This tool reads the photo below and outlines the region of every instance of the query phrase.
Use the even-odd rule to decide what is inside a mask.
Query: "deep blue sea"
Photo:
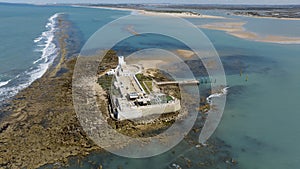
[[[220,125],[212,138],[219,139],[229,146],[224,147],[234,159],[238,161],[238,168],[247,169],[298,169],[300,165],[300,131],[299,127],[300,113],[300,75],[300,45],[266,43],[251,41],[234,37],[224,32],[203,29],[203,31],[214,45],[219,54],[224,65],[229,91],[225,111]],[[0,4],[0,101],[12,96],[27,86],[42,75],[52,63],[57,54],[56,43],[54,39],[57,24],[56,17],[63,14],[71,21],[78,34],[80,45],[84,43],[92,34],[102,26],[122,16],[128,15],[132,12],[124,11],[71,7],[65,6],[44,6],[22,5]],[[126,169],[145,168],[172,168],[172,163],[177,163],[183,155],[197,164],[197,159],[215,158],[201,156],[195,147],[184,142],[175,147],[176,152],[180,152],[176,158],[170,158],[171,152],[149,159],[127,159],[107,153],[94,153],[85,158],[80,165],[71,160],[70,168],[92,168],[100,164],[105,168],[117,168],[121,166]],[[262,34],[277,34],[289,36],[299,35],[299,27],[300,21],[289,21],[273,20],[239,17],[234,17],[235,20],[248,21],[246,29]],[[196,24],[215,21],[204,19],[206,20],[188,19]],[[215,163],[215,168],[223,168],[224,159],[219,159],[219,163]],[[219,11],[204,11],[209,14],[227,15]],[[190,168],[198,169],[200,165],[194,165]],[[243,68],[243,74],[240,76],[240,68]],[[272,27],[274,22],[276,29]]]

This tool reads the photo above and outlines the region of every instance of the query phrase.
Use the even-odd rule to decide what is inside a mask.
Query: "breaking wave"
[[[0,87],[7,85],[11,80],[7,80],[9,81],[4,81],[0,82]]]
[[[220,92],[212,94],[207,97],[207,101],[209,101],[210,103],[211,98],[220,97],[226,95],[227,95],[229,87],[224,87],[226,88],[223,88]]]
[[[37,49],[34,51],[41,54],[39,58],[33,62],[33,64],[31,68],[20,74],[15,77],[14,78],[4,82],[0,82],[0,101],[2,101],[17,94],[19,91],[27,87],[33,82],[44,74],[57,56],[58,54],[59,49],[57,47],[55,43],[55,34],[58,28],[57,29],[58,24],[58,20],[57,18],[63,13],[56,13],[48,19],[48,22],[45,27],[46,29],[40,36],[33,40],[33,41],[36,45]]]

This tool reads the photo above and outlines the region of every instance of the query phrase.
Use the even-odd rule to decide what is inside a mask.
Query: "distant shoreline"
[[[226,10],[228,11],[237,10],[236,12],[232,12],[232,15],[239,16],[258,18],[272,19],[291,20],[300,20],[297,13],[300,9],[300,5],[228,5],[224,4],[220,5],[214,4],[190,4],[168,5],[164,6],[171,9],[170,11],[166,10],[154,10],[146,9],[147,5],[143,5],[127,4],[103,4],[83,5],[73,5],[71,6],[82,7],[96,8],[116,10],[133,11],[138,12],[142,14],[153,14],[157,15],[160,14],[164,15],[166,14],[170,15],[173,14],[174,16],[190,18],[189,17],[209,18],[222,19],[230,19],[225,17],[219,16],[197,14],[193,12],[189,11],[190,9],[209,10]],[[171,10],[174,9],[179,9],[183,11]],[[276,10],[282,10],[279,12]]]
[[[198,14],[192,12],[184,11],[180,11],[170,12],[162,11],[156,10],[158,11],[152,11],[141,9],[128,8],[118,7],[96,6],[78,5],[71,5],[74,7],[94,8],[97,9],[106,9],[113,10],[128,11],[135,12],[136,14],[148,16],[169,16],[187,18],[197,18],[216,19],[229,19],[221,16],[208,15]]]
[[[285,20],[289,20],[300,21],[300,18],[294,18],[282,17],[268,16],[256,16],[252,15],[240,14],[234,14],[235,16],[239,16],[251,18],[266,19],[272,19]]]
[[[86,5],[70,5],[73,7],[89,8],[100,9],[106,9],[113,10],[128,11],[138,11],[138,9],[123,8],[113,7],[96,6]]]
[[[253,32],[246,30],[243,26],[247,23],[245,22],[214,22],[216,23],[211,23],[198,26],[201,28],[213,30],[223,31],[230,35],[243,39],[255,41],[260,42],[272,43],[287,44],[300,44],[300,37],[292,37],[273,35],[269,35],[263,36]]]
[[[272,43],[287,44],[300,44],[300,37],[292,37],[273,35],[262,36],[254,32],[252,32],[247,30],[242,26],[247,23],[242,22],[218,22],[201,25],[200,24],[199,28],[214,30],[224,31],[228,34],[238,38],[255,41],[260,42]],[[205,15],[185,12],[181,11],[177,12],[178,11],[173,12],[157,11],[153,10],[150,11],[142,9],[127,8],[123,7],[101,6],[74,5],[71,6],[76,7],[92,8],[101,9],[118,10],[123,11],[129,11],[133,12],[138,15],[153,16],[169,16],[185,18],[195,18],[216,19],[220,19],[229,20],[232,18],[221,17],[223,16]],[[281,18],[271,17],[255,16],[239,15],[233,14],[239,16],[250,17],[260,19],[271,19],[292,20],[300,20],[300,18]]]

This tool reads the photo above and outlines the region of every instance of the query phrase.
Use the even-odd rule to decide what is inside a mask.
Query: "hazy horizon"
[[[300,5],[300,1],[298,0],[288,0],[283,2],[280,0],[252,0],[251,2],[247,2],[244,0],[213,0],[209,1],[201,0],[188,0],[190,1],[184,0],[116,0],[112,2],[113,1],[101,0],[91,0],[87,1],[83,0],[64,0],[58,1],[46,0],[40,1],[42,0],[33,0],[27,1],[29,0],[0,0],[0,3],[15,3],[36,4],[73,4],[77,3],[88,4],[125,4],[123,3],[132,4],[187,4],[208,5],[271,5],[269,6],[276,5]]]

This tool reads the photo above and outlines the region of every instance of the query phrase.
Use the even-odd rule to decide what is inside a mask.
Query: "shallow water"
[[[291,20],[271,19],[264,19],[266,18],[259,19],[253,18],[241,17],[242,19],[247,21],[247,23],[244,27],[247,29],[257,33],[258,34],[263,36],[270,35],[274,35],[292,37],[300,37],[299,26],[300,28],[300,20]],[[270,28],[270,25],[272,25],[272,28]],[[294,25],[292,26],[286,26],[288,25]]]
[[[259,43],[236,39],[235,41],[230,40],[231,43],[226,45],[227,48],[232,48],[232,52],[236,48],[242,48],[247,55],[244,55],[245,59],[253,59],[254,62],[247,61],[248,67],[241,78],[239,74],[227,76],[229,86],[236,87],[239,91],[228,95],[228,100],[222,121],[215,135],[223,139],[233,147],[233,152],[238,160],[242,168],[298,168],[300,150],[297,145],[300,138],[299,130],[297,126],[299,116],[298,111],[300,107],[298,103],[300,96],[299,90],[300,86],[300,78],[296,75],[300,72],[298,67],[300,47],[296,45],[280,45]],[[247,69],[256,68],[256,71],[247,73]],[[245,75],[249,75],[249,81],[245,81]],[[219,43],[217,49],[223,47]]]
[[[229,90],[226,107],[221,123],[214,135],[212,140],[217,138],[225,141],[225,145],[220,141],[219,156],[213,156],[208,153],[203,153],[192,146],[185,141],[176,147],[176,155],[170,152],[148,160],[126,159],[106,153],[94,153],[82,160],[82,167],[77,163],[77,159],[71,159],[70,168],[90,168],[103,164],[104,168],[116,168],[121,165],[125,168],[152,168],[157,165],[162,168],[172,168],[172,163],[178,163],[184,165],[182,158],[176,158],[182,153],[193,161],[206,161],[216,158],[212,168],[226,168],[222,154],[233,155],[238,162],[238,167],[248,169],[280,169],[285,168],[298,169],[300,165],[300,149],[298,145],[300,139],[299,122],[300,78],[299,74],[300,50],[300,45],[284,45],[255,42],[237,38],[220,31],[203,30],[215,46],[220,55],[226,71]],[[18,86],[18,83],[6,82],[27,71],[34,67],[33,62],[41,57],[41,53],[34,51],[38,48],[34,40],[47,30],[45,26],[49,17],[58,12],[64,12],[68,14],[69,18],[82,35],[82,42],[86,41],[89,36],[101,26],[118,17],[128,14],[130,12],[83,8],[30,6],[16,5],[0,5],[0,28],[5,31],[0,32],[1,51],[0,56],[0,84],[3,85],[0,90],[8,86]],[[238,17],[249,21],[246,29],[263,33],[268,33],[272,28],[271,33],[286,35],[299,35],[299,22],[289,22],[287,31],[281,33],[280,28],[287,28],[287,22],[279,20],[267,22],[263,19],[253,19]],[[280,25],[278,29],[273,29],[272,24]],[[197,24],[203,22],[193,19],[189,19]],[[207,20],[204,22],[212,22],[216,20]],[[199,168],[195,164],[192,168]],[[22,25],[22,29],[17,26],[15,25]],[[28,83],[28,78],[23,80]],[[213,15],[213,11],[208,13]],[[28,23],[28,18],[32,19]],[[245,80],[248,75],[248,81]]]

